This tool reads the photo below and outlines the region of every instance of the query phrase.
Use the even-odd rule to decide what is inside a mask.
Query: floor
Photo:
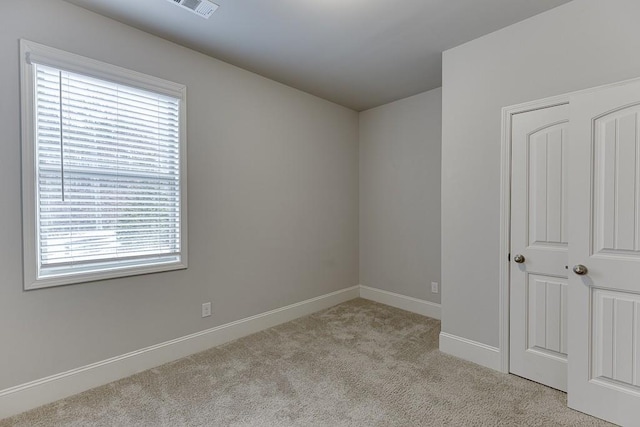
[[[86,392],[0,422],[0,427],[17,426],[388,426],[515,426],[604,426],[609,424],[566,408],[566,394],[518,377],[504,374],[445,355],[438,350],[439,321],[362,299],[357,299],[337,306]]]

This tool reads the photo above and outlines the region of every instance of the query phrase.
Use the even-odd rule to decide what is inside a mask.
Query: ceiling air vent
[[[218,5],[207,0],[168,0],[204,18],[207,19],[216,11],[219,6]]]

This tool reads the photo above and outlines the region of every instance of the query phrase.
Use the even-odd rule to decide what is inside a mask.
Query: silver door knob
[[[525,261],[525,257],[523,255],[519,254],[518,254],[514,256],[514,261],[517,263],[524,263]]]
[[[588,272],[588,268],[585,266],[581,264],[578,264],[573,267],[573,272],[578,275],[586,275]]]

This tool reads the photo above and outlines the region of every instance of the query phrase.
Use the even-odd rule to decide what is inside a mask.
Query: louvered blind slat
[[[120,262],[124,265],[134,265],[138,261],[175,261],[181,254],[180,177],[180,99],[37,64],[35,75],[37,202],[38,252],[40,268],[58,272],[86,271],[92,265],[101,266]]]

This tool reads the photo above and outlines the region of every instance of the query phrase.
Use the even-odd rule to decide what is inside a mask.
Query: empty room
[[[0,0],[0,223],[0,426],[609,426],[640,426],[640,168],[640,1],[634,0]]]

